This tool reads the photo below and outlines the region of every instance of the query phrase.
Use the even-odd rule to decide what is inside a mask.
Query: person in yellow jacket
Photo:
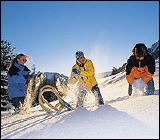
[[[87,91],[91,91],[94,95],[96,99],[96,102],[98,102],[98,105],[104,105],[104,102],[98,86],[98,84],[95,77],[95,72],[93,64],[91,60],[85,58],[84,53],[81,51],[77,51],[75,55],[76,55],[76,63],[72,68],[71,76],[72,80],[73,78],[77,81],[79,79],[81,84],[79,85],[80,91],[78,95],[78,98],[77,107],[83,107],[83,102],[86,95]]]

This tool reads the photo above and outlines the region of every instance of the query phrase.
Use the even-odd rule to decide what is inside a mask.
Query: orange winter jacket
[[[148,53],[145,57],[144,55],[144,59],[140,60],[136,59],[135,55],[130,56],[130,57],[127,62],[126,69],[126,78],[129,84],[133,84],[134,80],[134,79],[138,79],[140,78],[146,83],[151,80],[153,75],[155,71],[155,61],[153,57],[149,54]]]

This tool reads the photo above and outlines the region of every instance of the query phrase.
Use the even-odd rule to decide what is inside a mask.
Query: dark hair
[[[148,51],[146,45],[143,43],[139,43],[135,45],[132,51],[133,53],[134,56],[137,52],[140,56],[141,55],[143,56],[147,55]]]
[[[19,59],[23,56],[27,56],[25,54],[21,53],[19,54],[12,60],[11,67],[16,63],[18,63],[17,60],[18,59]]]
[[[27,56],[26,55],[21,53],[22,54],[19,54],[14,58],[8,71],[8,73],[10,76],[15,75],[17,75],[18,71],[21,71],[13,64],[17,63],[17,59],[19,59],[23,56]],[[25,65],[24,67],[24,71],[30,72],[30,68],[29,70]],[[28,77],[28,75],[23,76],[25,77],[26,80]]]

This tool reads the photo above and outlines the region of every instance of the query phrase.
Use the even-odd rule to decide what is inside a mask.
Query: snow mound
[[[128,84],[125,78],[124,73],[120,73],[116,75],[107,77],[100,79],[99,83],[101,92],[106,105],[95,108],[94,101],[95,99],[93,93],[88,93],[85,100],[85,108],[79,108],[73,111],[57,113],[55,112],[51,114],[46,113],[39,105],[31,108],[30,112],[26,114],[22,114],[10,115],[10,113],[4,112],[1,111],[1,139],[30,139],[37,138],[41,139],[45,138],[52,139],[92,139],[153,139],[159,139],[159,65],[159,61],[156,61],[156,71],[153,78],[155,82],[155,94],[148,96],[142,96],[138,90],[139,95],[128,96]],[[139,89],[143,88],[143,83],[136,83],[141,81],[136,81],[134,85],[140,86]],[[72,100],[76,100],[73,93],[68,97],[68,101]],[[90,107],[92,109],[87,109]]]

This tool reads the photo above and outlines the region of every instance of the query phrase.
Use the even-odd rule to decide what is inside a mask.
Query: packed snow
[[[97,139],[111,139],[115,138],[120,139],[124,138],[128,139],[135,138],[145,139],[150,138],[159,139],[159,61],[156,62],[156,71],[154,75],[155,89],[155,95],[144,96],[142,88],[146,86],[141,80],[135,81],[134,86],[133,92],[132,96],[128,96],[127,92],[129,87],[125,78],[125,73],[123,72],[116,75],[98,79],[98,81],[105,104],[104,106],[95,107],[95,99],[92,93],[87,94],[84,104],[84,108],[78,108],[69,112],[64,110],[60,113],[46,113],[39,105],[30,109],[28,113],[12,115],[8,112],[1,112],[1,139],[30,139],[37,138],[42,139],[46,138],[51,139],[62,139],[60,138],[69,139],[90,139],[88,138]],[[68,96],[68,101],[70,100],[71,105],[76,99],[71,93],[69,98]]]

